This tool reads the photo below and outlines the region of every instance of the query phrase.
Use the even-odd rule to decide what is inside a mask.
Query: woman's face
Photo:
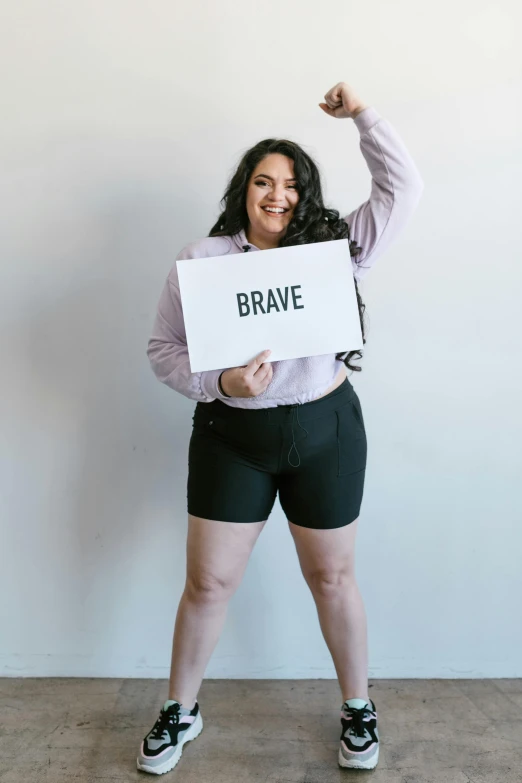
[[[264,158],[254,170],[248,183],[246,206],[250,224],[247,234],[249,241],[261,248],[276,247],[285,233],[299,199],[294,176],[294,164],[293,160],[279,153],[273,153]]]

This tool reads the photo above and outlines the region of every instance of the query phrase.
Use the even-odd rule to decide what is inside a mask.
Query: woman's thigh
[[[301,568],[306,581],[312,586],[315,580],[323,583],[328,580],[335,581],[352,577],[354,573],[355,559],[355,545],[358,521],[356,518],[352,523],[339,528],[327,529],[316,529],[303,527],[293,524],[289,519],[289,527],[294,540]]]
[[[189,466],[187,486],[187,509],[190,515],[204,519],[232,523],[259,523],[269,518],[277,495],[276,472],[280,448],[279,428],[266,426],[267,419],[262,416],[248,417],[249,413],[259,414],[264,411],[223,410],[226,406],[217,407],[212,403],[195,409],[193,430],[189,445]]]
[[[199,590],[208,591],[225,589],[233,591],[240,583],[250,555],[266,521],[250,523],[233,523],[204,519],[189,514],[187,542],[187,582]]]
[[[324,415],[317,415],[329,398],[315,402],[310,406],[318,405],[317,409],[304,407],[298,424],[294,429],[296,444],[301,463],[296,467],[284,464],[282,474],[279,478],[279,500],[288,520],[301,527],[325,530],[345,527],[359,517],[364,491],[367,445],[365,428],[360,403],[356,394],[348,389],[346,393],[330,398],[336,405],[335,409],[326,409]],[[314,412],[313,418],[307,419]]]

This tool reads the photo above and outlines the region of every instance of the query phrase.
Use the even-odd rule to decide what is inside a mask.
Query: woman
[[[187,576],[175,623],[169,695],[154,726],[142,743],[137,768],[159,775],[175,767],[184,743],[199,735],[203,725],[196,697],[208,662],[223,628],[229,599],[239,585],[251,551],[271,511],[277,492],[294,538],[302,572],[315,600],[322,632],[333,659],[342,692],[340,766],[367,769],[377,765],[379,748],[375,705],[368,697],[366,616],[354,573],[354,548],[366,466],[366,438],[360,402],[345,372],[361,368],[351,363],[359,351],[270,363],[267,350],[245,366],[191,374],[175,264],[165,283],[147,353],[157,379],[197,402],[189,450]],[[344,238],[348,239],[356,285],[410,218],[424,187],[415,165],[396,131],[371,107],[365,106],[351,87],[342,81],[328,91],[320,107],[329,117],[353,119],[360,134],[360,146],[372,177],[371,198],[345,218],[324,206],[316,164],[295,142],[267,139],[252,147],[243,157],[225,192],[223,211],[208,237],[188,245],[179,255],[180,259],[208,257]],[[364,306],[357,291],[362,329]]]

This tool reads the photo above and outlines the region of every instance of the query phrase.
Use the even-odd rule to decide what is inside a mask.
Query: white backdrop
[[[519,621],[522,496],[520,491],[522,426],[520,200],[522,122],[518,1],[460,0],[420,6],[415,1],[359,3],[339,0],[248,3],[226,0],[217,3],[122,0],[77,0],[73,3],[4,0],[2,11],[1,232],[1,524],[1,674],[167,677],[174,616],[184,583],[186,461],[193,404],[155,380],[145,353],[161,287],[179,249],[206,234],[215,220],[226,180],[245,148],[272,134],[300,141],[322,166],[328,203],[346,214],[367,197],[370,182],[352,122],[329,119],[317,105],[331,85],[346,80],[398,128],[420,169],[426,186],[421,204],[407,231],[370,273],[361,289],[371,318],[363,373],[352,379],[362,400],[369,440],[369,462],[358,549],[358,572],[369,615],[371,676],[382,677],[522,676],[522,626]],[[209,677],[335,677],[281,509],[277,505],[253,553],[243,584],[232,601],[226,627],[207,671]]]

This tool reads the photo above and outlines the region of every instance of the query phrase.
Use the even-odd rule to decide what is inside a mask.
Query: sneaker
[[[195,738],[201,733],[203,726],[202,718],[197,700],[193,709],[189,710],[176,701],[172,700],[167,700],[161,710],[158,718],[153,728],[143,740],[137,760],[137,769],[154,774],[163,774],[173,769],[179,761],[185,743]]]
[[[379,753],[379,738],[377,728],[377,716],[375,704],[371,701],[361,708],[349,707],[348,702],[344,702],[341,713],[342,732],[339,753],[339,765],[346,768],[365,769],[373,769],[377,765]]]

